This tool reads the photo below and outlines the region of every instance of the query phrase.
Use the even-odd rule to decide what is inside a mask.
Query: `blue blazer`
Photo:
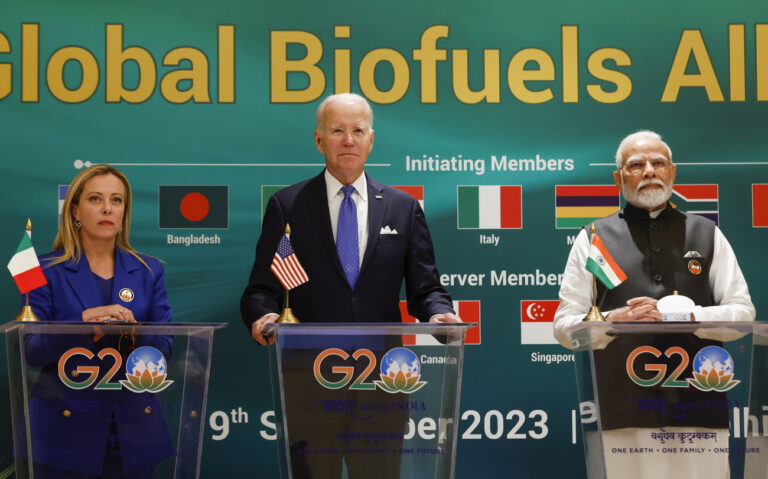
[[[250,279],[241,299],[242,318],[249,331],[253,322],[265,314],[282,311],[284,290],[269,268],[286,224],[290,223],[292,244],[299,260],[309,276],[309,282],[290,291],[290,305],[301,322],[400,322],[399,295],[404,279],[409,314],[426,321],[433,315],[453,311],[451,298],[439,282],[432,242],[422,209],[413,197],[399,190],[376,181],[367,176],[369,236],[358,279],[353,290],[349,285],[339,260],[332,232],[324,177],[322,173],[317,177],[283,189],[273,195],[267,205]],[[379,234],[385,225],[398,234]]]
[[[75,390],[66,387],[58,376],[57,364],[62,354],[71,347],[84,347],[95,353],[106,347],[117,347],[116,337],[107,336],[94,343],[92,335],[35,335],[24,337],[25,359],[29,366],[42,368],[31,395],[29,411],[34,462],[61,469],[91,474],[101,474],[107,441],[119,441],[123,467],[126,472],[159,462],[173,453],[161,406],[153,395],[148,393],[136,394],[126,390],[111,391]],[[84,254],[78,263],[72,260],[48,266],[51,260],[62,252],[53,252],[39,258],[48,284],[29,293],[30,305],[41,321],[81,321],[82,310],[104,305],[96,281]],[[155,258],[142,255],[150,270],[130,254],[116,247],[113,290],[110,304],[120,304],[131,310],[138,322],[168,322],[171,318],[171,310],[167,302],[162,264]],[[172,339],[168,335],[138,336],[135,346],[154,346],[169,360],[172,351]],[[87,360],[79,355],[67,361],[69,379],[78,380],[70,373],[80,364],[97,365],[99,359]],[[118,296],[124,287],[133,291],[133,300],[126,302]],[[99,380],[113,364],[109,358],[102,363]],[[113,377],[112,383],[125,377],[125,357],[121,370]],[[117,425],[117,438],[109,434],[112,421]]]

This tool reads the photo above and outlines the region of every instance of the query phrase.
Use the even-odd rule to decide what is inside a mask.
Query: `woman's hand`
[[[136,322],[134,317],[132,311],[118,304],[110,305],[86,309],[82,313],[82,320],[85,322],[100,322],[115,321]]]

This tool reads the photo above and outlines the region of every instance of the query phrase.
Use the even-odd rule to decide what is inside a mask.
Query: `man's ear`
[[[374,136],[375,130],[371,129],[371,149],[369,150],[369,154],[372,149],[374,141]]]

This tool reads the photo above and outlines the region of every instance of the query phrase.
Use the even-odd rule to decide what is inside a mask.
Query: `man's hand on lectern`
[[[263,331],[265,326],[275,322],[279,316],[277,313],[268,313],[260,318],[252,324],[251,332],[254,340],[261,345],[274,344],[275,340],[274,335],[265,336]]]
[[[649,322],[658,322],[662,321],[662,315],[657,308],[657,300],[649,297],[638,297],[627,300],[627,306],[611,311],[606,319],[611,322],[638,322],[642,321]]]
[[[453,313],[445,313],[439,314],[434,315],[430,318],[430,322],[449,323],[459,323],[463,322],[459,316]]]

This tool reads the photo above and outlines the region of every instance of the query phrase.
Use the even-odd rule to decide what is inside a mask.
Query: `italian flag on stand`
[[[586,269],[595,275],[608,289],[612,289],[620,284],[627,279],[626,275],[617,264],[608,251],[598,235],[594,234],[592,240],[586,265]]]
[[[22,295],[48,283],[44,275],[31,241],[30,231],[26,231],[15,253],[8,264],[8,268]]]

